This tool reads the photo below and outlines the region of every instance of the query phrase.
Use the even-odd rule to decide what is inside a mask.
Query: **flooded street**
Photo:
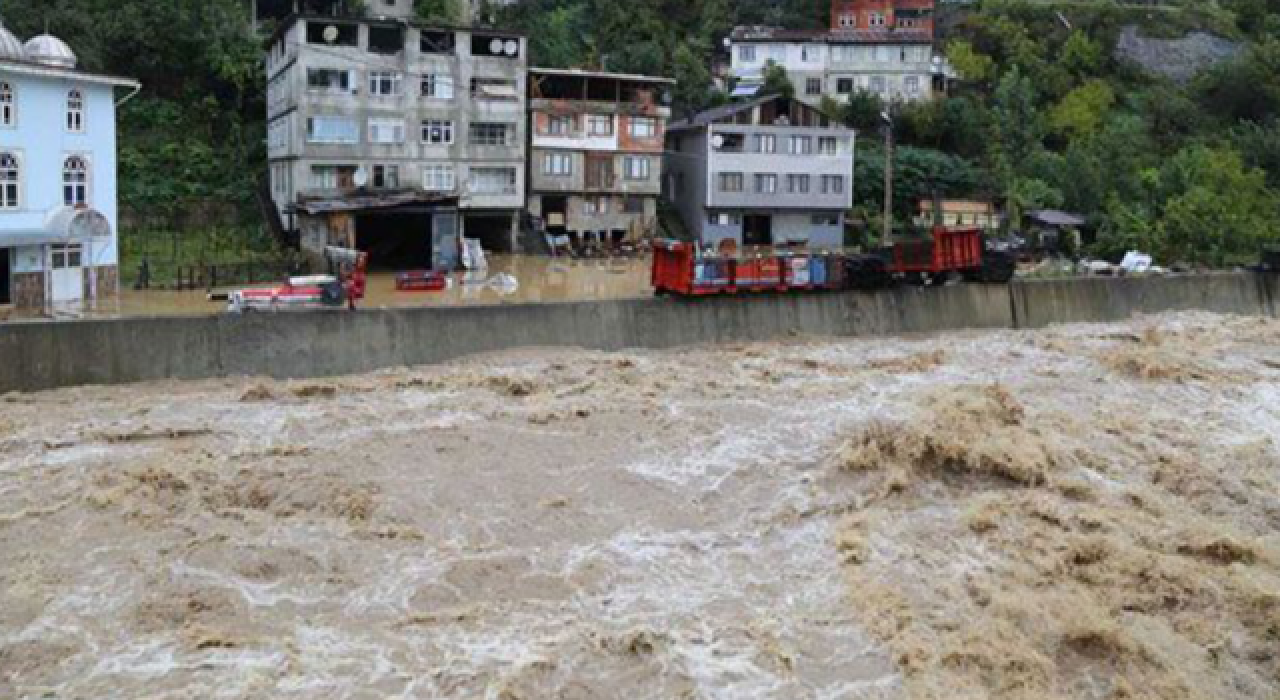
[[[912,339],[819,340],[618,353],[545,349],[512,352],[445,365],[305,383],[236,379],[5,395],[0,412],[0,697],[629,699],[1079,698],[1274,698],[1280,690],[1280,539],[1280,323],[1258,319],[1182,313],[1119,324],[1067,326],[1036,332],[959,333]]]
[[[452,273],[449,290],[435,292],[404,292],[396,290],[394,272],[370,272],[366,299],[360,304],[361,308],[481,305],[513,303],[534,303],[651,297],[649,258],[579,259],[516,255],[490,255],[488,270]],[[181,292],[158,290],[143,291],[122,289],[118,306],[109,302],[103,304],[93,315],[114,316],[184,315],[223,313],[226,302],[210,302],[206,290]],[[506,274],[515,279],[515,286],[495,277]]]

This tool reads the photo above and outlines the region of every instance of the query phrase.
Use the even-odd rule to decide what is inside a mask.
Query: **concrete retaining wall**
[[[1244,273],[1160,279],[1070,280],[1019,283],[1012,286],[963,285],[936,289],[902,288],[875,293],[822,294],[692,300],[664,299],[432,309],[399,309],[265,315],[129,319],[56,323],[16,323],[0,326],[0,391],[43,389],[88,384],[114,384],[167,378],[186,379],[247,375],[299,378],[356,373],[382,368],[434,363],[478,353],[530,346],[573,346],[607,350],[672,347],[707,343],[763,340],[793,334],[860,336],[976,328],[1036,327],[1061,322],[1122,319],[1137,314],[1189,308],[1244,314],[1274,314],[1275,281]]]

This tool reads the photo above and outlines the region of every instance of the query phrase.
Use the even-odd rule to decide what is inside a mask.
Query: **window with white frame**
[[[568,136],[574,131],[574,117],[570,115],[549,115],[547,123],[547,134],[553,136]]]
[[[354,186],[354,178],[357,168],[353,166],[325,165],[311,166],[310,175],[310,185],[313,190],[332,190],[349,189]]]
[[[353,83],[352,72],[347,70],[319,68],[307,68],[307,90],[314,92],[340,92],[344,93],[351,92]]]
[[[370,71],[369,76],[369,91],[371,96],[386,97],[399,96],[402,92],[403,77],[402,73],[391,71]]]
[[[837,155],[839,150],[838,139],[833,137],[820,137],[818,140],[818,151],[820,155]]]
[[[843,95],[852,94],[854,87],[854,80],[851,78],[839,78],[837,81],[837,93]]]
[[[436,192],[451,192],[456,188],[455,171],[452,165],[446,165],[437,164],[423,166],[422,173],[422,188],[427,191]]]
[[[907,94],[914,97],[920,95],[920,81],[919,76],[905,76],[903,80],[904,90]]]
[[[873,28],[884,27],[886,23],[886,16],[881,13],[871,13],[869,16],[869,26]]]
[[[778,176],[774,174],[758,174],[754,176],[755,192],[761,194],[773,194],[777,192],[778,188]]]
[[[789,141],[790,153],[794,155],[811,155],[813,151],[813,139],[809,136],[791,136]]]
[[[398,189],[400,186],[400,174],[399,165],[386,165],[378,164],[373,166],[372,173],[371,186],[376,189]]]
[[[787,176],[787,191],[792,194],[808,194],[810,190],[810,176],[806,174],[792,174]]]
[[[454,123],[450,120],[442,120],[431,119],[421,121],[421,139],[424,144],[435,145],[446,145],[454,143]]]
[[[584,199],[584,214],[589,215],[599,215],[608,214],[610,209],[610,197],[588,197]]]
[[[474,167],[470,169],[468,187],[471,192],[477,194],[513,194],[517,193],[516,182],[516,168]]]
[[[453,99],[455,94],[453,76],[445,74],[426,74],[422,76],[421,85],[421,96],[425,98],[444,99]]]
[[[310,143],[333,144],[358,144],[360,140],[360,128],[355,118],[331,116],[314,116],[307,119],[307,139]]]
[[[657,134],[657,120],[653,118],[643,117],[634,117],[630,119],[629,133],[632,138],[654,138]]]
[[[62,269],[77,268],[83,266],[83,244],[76,243],[72,244],[50,244],[51,265],[52,269]]]
[[[628,180],[641,181],[649,179],[651,174],[651,162],[649,158],[637,156],[628,156],[623,159],[624,178]]]
[[[823,175],[821,182],[822,194],[844,194],[844,180],[843,176],[835,175]]]
[[[743,45],[738,47],[738,58],[740,62],[748,63],[756,61],[756,47],[753,45]]]
[[[839,15],[838,24],[841,29],[851,29],[857,27],[856,15],[849,13]]]
[[[88,189],[89,169],[86,161],[82,156],[75,155],[65,158],[63,172],[64,205],[73,207],[88,206]]]
[[[11,86],[8,82],[0,82],[0,126],[9,127],[16,125],[16,106],[14,92]]]
[[[572,174],[572,158],[570,154],[564,153],[553,152],[544,154],[543,161],[543,170],[544,174],[554,176],[568,176]]]
[[[84,132],[84,120],[85,104],[83,95],[79,89],[73,89],[68,93],[67,102],[66,125],[67,130],[71,132]]]
[[[594,137],[607,137],[613,135],[613,117],[605,115],[591,115],[587,117],[587,127],[588,135]]]
[[[812,96],[820,95],[822,92],[822,78],[806,78],[806,94]]]
[[[508,135],[511,130],[509,124],[503,123],[496,123],[478,122],[470,124],[470,141],[471,145],[494,146],[507,146]]]
[[[21,191],[21,167],[17,155],[3,151],[0,155],[0,209],[18,209],[21,205],[20,195]]]
[[[720,173],[718,177],[720,191],[728,193],[739,193],[743,191],[744,187],[744,173]]]
[[[405,124],[403,119],[381,118],[370,118],[369,123],[369,142],[375,144],[399,144],[405,141]]]
[[[760,153],[776,153],[777,146],[775,134],[756,134],[754,137],[755,152]]]

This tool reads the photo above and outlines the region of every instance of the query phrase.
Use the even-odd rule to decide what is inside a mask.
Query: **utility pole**
[[[885,137],[885,171],[884,192],[885,196],[884,205],[883,238],[881,245],[891,245],[893,241],[893,126],[891,113],[887,109],[881,113]]]

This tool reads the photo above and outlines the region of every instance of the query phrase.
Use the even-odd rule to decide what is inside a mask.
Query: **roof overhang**
[[[541,75],[606,79],[652,83],[676,84],[676,80],[671,78],[643,75],[588,71],[573,69],[556,69],[531,67],[528,72],[533,75]]]
[[[459,198],[455,195],[442,195],[414,192],[403,192],[382,195],[360,194],[339,197],[306,199],[300,201],[293,207],[296,211],[310,215],[315,215],[373,210],[380,210],[419,205],[456,205]]]
[[[124,88],[138,89],[142,86],[138,81],[127,78],[95,74],[77,70],[33,63],[24,61],[6,60],[0,60],[0,72],[59,79],[73,80],[79,82],[100,84]]]

